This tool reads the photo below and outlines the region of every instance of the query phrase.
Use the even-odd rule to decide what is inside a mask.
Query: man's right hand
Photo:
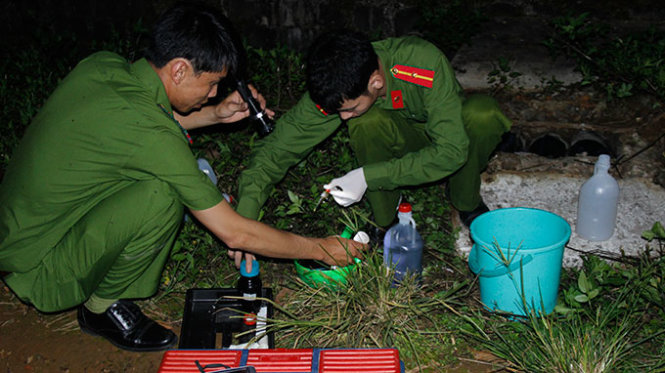
[[[293,233],[279,230],[254,220],[243,217],[236,212],[226,201],[223,200],[215,206],[202,210],[190,210],[192,215],[230,248],[229,254],[235,261],[242,257],[235,252],[242,251],[257,255],[286,259],[306,259],[319,260],[331,265],[344,265],[353,261],[354,257],[362,258],[362,250],[366,249],[367,245],[362,243],[336,236],[321,238],[304,237]]]
[[[323,253],[322,261],[329,265],[343,266],[352,263],[353,258],[362,258],[363,256],[362,252],[368,248],[368,245],[338,236],[330,236],[320,240],[320,246]]]

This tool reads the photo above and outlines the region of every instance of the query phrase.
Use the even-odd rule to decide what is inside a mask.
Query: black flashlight
[[[254,124],[260,137],[264,137],[273,131],[274,127],[274,123],[262,109],[258,101],[253,96],[245,81],[242,79],[237,79],[237,89],[240,94],[249,107],[250,113],[250,119]]]

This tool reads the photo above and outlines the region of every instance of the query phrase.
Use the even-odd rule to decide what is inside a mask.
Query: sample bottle
[[[218,180],[214,170],[208,161],[204,158],[198,158],[197,162],[199,170],[203,172],[209,178],[213,185],[217,186],[217,182]],[[230,204],[235,203],[234,197],[226,193],[222,193],[224,199]],[[184,222],[188,222],[192,220],[191,219],[188,213],[184,213]]]
[[[610,157],[606,153],[599,156],[594,168],[594,175],[585,182],[582,186],[579,193],[576,227],[576,232],[579,237],[591,241],[603,241],[609,239],[613,234],[616,222],[619,193],[619,187],[617,182],[608,172],[610,165]]]
[[[198,167],[203,173],[207,175],[213,184],[213,185],[217,185],[217,181],[218,181],[217,177],[213,169],[209,163],[205,158],[198,158],[197,161]]]
[[[240,294],[243,298],[241,302],[243,311],[252,314],[257,314],[261,306],[261,301],[256,298],[261,296],[262,285],[259,273],[259,264],[257,260],[252,260],[252,267],[250,272],[247,272],[246,267],[246,261],[242,260],[240,267],[240,277],[238,281],[237,287]]]
[[[417,231],[415,222],[412,217],[412,209],[410,203],[400,203],[398,210],[398,218],[399,222],[390,228],[386,233],[384,237],[384,265],[395,268],[395,282],[399,283],[408,275],[414,275],[419,277],[422,271],[423,240]]]

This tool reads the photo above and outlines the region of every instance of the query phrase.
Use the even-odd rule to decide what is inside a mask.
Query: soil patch
[[[102,338],[88,335],[80,331],[76,318],[76,311],[72,310],[54,314],[43,314],[28,306],[21,303],[8,288],[3,286],[0,291],[0,370],[7,373],[26,372],[157,372],[164,352],[137,353],[121,350],[115,347]]]

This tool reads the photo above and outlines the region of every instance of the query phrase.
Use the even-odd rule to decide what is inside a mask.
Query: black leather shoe
[[[489,211],[489,209],[482,200],[481,201],[478,207],[471,211],[459,211],[459,217],[462,222],[466,227],[470,227],[473,220],[484,213]]]
[[[138,306],[131,301],[121,300],[114,303],[103,314],[95,314],[83,306],[79,307],[77,317],[81,330],[90,334],[104,337],[114,345],[122,349],[133,351],[155,351],[167,349],[177,343],[177,336],[171,331],[163,327],[143,314]]]

